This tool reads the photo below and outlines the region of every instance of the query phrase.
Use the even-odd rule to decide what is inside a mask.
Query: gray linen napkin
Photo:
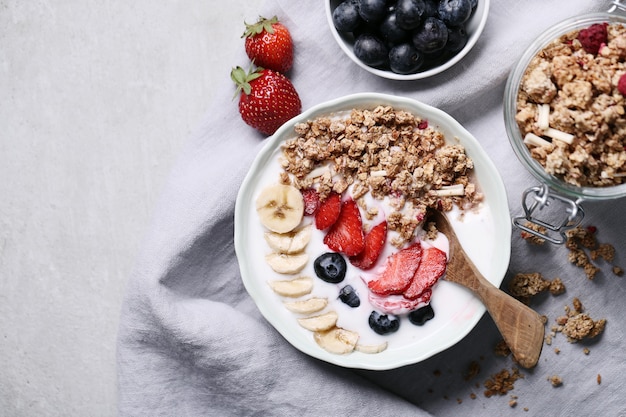
[[[490,318],[486,314],[473,331],[457,345],[421,363],[389,371],[366,371],[345,369],[308,357],[291,346],[265,321],[242,285],[233,244],[233,214],[237,191],[251,163],[263,143],[263,137],[242,122],[231,99],[233,92],[228,75],[224,74],[222,90],[198,131],[190,140],[169,177],[129,283],[121,316],[118,344],[119,412],[122,416],[308,416],[535,415],[626,415],[623,346],[624,278],[617,278],[605,267],[593,282],[567,260],[566,248],[553,246],[532,247],[514,231],[509,276],[519,272],[541,272],[547,278],[561,277],[568,287],[565,295],[541,297],[533,306],[552,321],[575,296],[580,298],[591,315],[608,319],[607,329],[599,340],[590,344],[570,344],[559,334],[544,351],[537,367],[515,383],[515,389],[504,396],[485,397],[483,382],[500,370],[513,368],[512,359],[493,355],[493,347],[500,338]],[[608,5],[582,0],[539,1],[493,0],[488,22],[482,37],[471,53],[453,68],[427,81],[399,82],[375,78],[345,58],[327,30],[323,2],[269,1],[260,15],[277,15],[291,30],[296,46],[296,60],[290,76],[301,96],[304,108],[347,94],[371,91],[411,97],[449,112],[477,138],[494,161],[506,184],[512,215],[520,214],[521,191],[537,183],[514,156],[506,137],[502,113],[503,86],[511,66],[530,41],[550,25],[577,14],[608,9]],[[624,200],[599,203],[585,203],[586,223],[596,226],[603,241],[616,244],[618,264],[625,261],[624,227],[620,219],[625,204]],[[563,386],[553,387],[547,379],[554,374],[563,378]],[[471,379],[468,370],[474,362],[481,371]]]

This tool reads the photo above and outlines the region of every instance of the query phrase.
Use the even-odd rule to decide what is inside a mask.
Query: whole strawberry
[[[275,16],[271,19],[266,19],[261,16],[256,24],[246,24],[246,29],[242,37],[245,37],[245,49],[248,56],[257,66],[284,73],[291,69],[293,62],[293,42],[289,31]]]
[[[231,79],[236,83],[239,96],[239,112],[245,123],[267,135],[272,135],[282,124],[301,113],[301,101],[298,94],[293,85],[283,74],[269,69],[258,68],[254,71],[246,72],[242,67],[235,67],[231,73]]]

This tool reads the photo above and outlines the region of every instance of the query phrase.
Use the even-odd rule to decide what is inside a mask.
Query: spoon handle
[[[451,256],[446,273],[446,280],[463,285],[475,293],[486,307],[496,325],[516,360],[522,367],[531,368],[537,364],[543,344],[545,329],[544,323],[540,315],[529,307],[490,283],[478,270],[463,250],[458,241],[451,240]]]

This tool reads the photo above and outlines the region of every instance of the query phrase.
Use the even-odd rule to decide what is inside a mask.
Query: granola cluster
[[[377,214],[376,207],[369,207],[364,196],[369,194],[376,200],[387,199],[392,210],[387,217],[389,230],[398,231],[399,237],[394,243],[397,247],[414,238],[414,231],[423,223],[428,207],[447,211],[451,210],[455,204],[465,209],[475,207],[484,198],[472,180],[473,162],[466,154],[463,146],[447,142],[442,133],[414,114],[387,106],[379,106],[372,109],[353,109],[346,117],[336,116],[320,117],[294,126],[297,136],[284,144],[282,166],[286,174],[293,176],[293,184],[300,189],[315,187],[323,200],[331,191],[342,193],[350,188],[350,193],[364,210],[367,216],[373,217]]]
[[[573,343],[586,339],[595,338],[603,332],[606,325],[606,319],[593,320],[589,314],[585,312],[582,303],[578,298],[574,298],[572,304],[573,309],[569,306],[565,306],[565,315],[558,317],[556,320],[557,325],[552,327],[552,334],[554,335],[559,332],[566,336],[569,341]]]
[[[546,172],[576,186],[604,187],[622,184],[626,176],[626,135],[625,98],[617,88],[620,77],[626,73],[626,27],[618,24],[607,24],[607,45],[602,45],[597,55],[585,52],[577,38],[579,31],[572,31],[551,42],[532,59],[523,77],[517,99],[516,121],[532,156],[545,168]]]

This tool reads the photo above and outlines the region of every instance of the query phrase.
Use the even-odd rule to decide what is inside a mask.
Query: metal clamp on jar
[[[574,111],[591,113],[592,109],[582,109],[579,103],[565,103],[562,98],[567,95],[567,87],[579,97],[586,92],[578,87],[564,85],[576,79],[573,74],[565,73],[556,74],[552,72],[553,65],[541,65],[538,59],[555,59],[551,54],[548,58],[535,58],[549,45],[558,42],[566,49],[570,46],[581,48],[575,34],[596,24],[614,24],[626,26],[626,0],[613,0],[607,12],[589,14],[568,19],[547,30],[534,41],[517,62],[506,83],[504,102],[504,115],[507,134],[514,151],[521,162],[541,184],[527,189],[522,196],[523,215],[512,218],[514,226],[530,234],[556,244],[563,244],[567,238],[567,231],[579,225],[585,215],[580,203],[586,200],[609,200],[626,196],[626,135],[612,131],[626,132],[626,94],[617,92],[617,81],[621,74],[626,74],[626,32],[621,46],[624,50],[619,59],[606,59],[605,55],[613,53],[611,49],[601,51],[609,45],[601,44],[593,56],[603,63],[611,61],[613,76],[605,85],[611,88],[611,94],[604,92],[606,104],[615,115],[606,118],[597,124],[594,129],[579,124],[579,119],[569,114]],[[586,71],[595,61],[588,60],[590,52],[585,49],[580,51],[580,56],[565,51],[561,62],[575,62],[577,72]],[[540,87],[543,80],[546,90],[534,96],[525,89],[524,84],[535,70],[539,70],[535,84]],[[591,168],[572,168],[574,161],[583,165],[589,160],[596,164]],[[599,149],[610,149],[610,158],[602,152],[598,155],[586,152]],[[556,159],[557,168],[549,167],[548,161],[552,158],[560,158],[563,163]],[[608,128],[612,132],[610,138],[611,144],[603,142]],[[589,102],[595,104],[596,96],[588,96]],[[547,156],[556,148],[559,154]],[[567,66],[560,66],[560,71],[567,70]],[[588,83],[591,92],[592,83]]]

